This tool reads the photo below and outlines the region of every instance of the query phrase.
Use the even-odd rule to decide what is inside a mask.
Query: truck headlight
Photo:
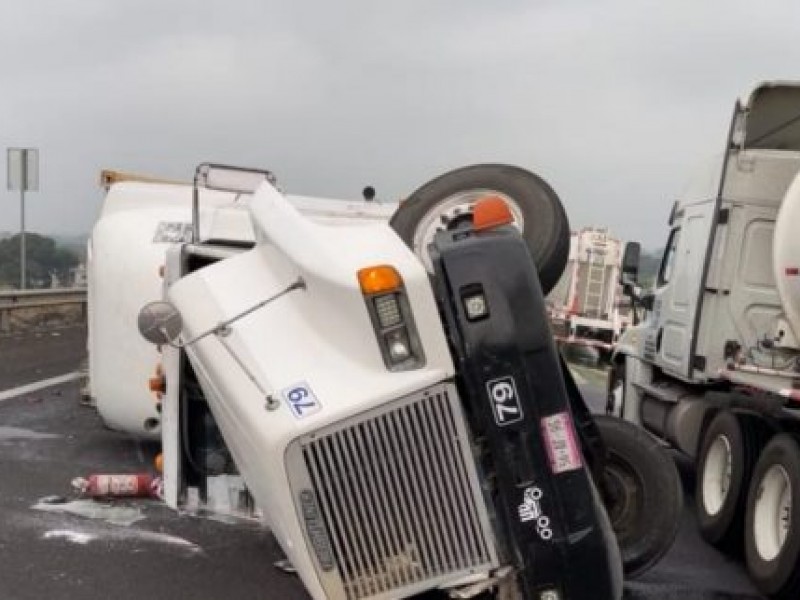
[[[411,310],[400,275],[392,266],[380,265],[359,270],[357,274],[360,287],[365,299],[385,365],[390,371],[402,371],[419,368],[424,365],[424,356],[418,334],[415,327]]]
[[[407,359],[411,356],[411,350],[407,334],[406,329],[402,327],[386,333],[386,345],[388,349],[389,355],[393,362],[401,362]]]

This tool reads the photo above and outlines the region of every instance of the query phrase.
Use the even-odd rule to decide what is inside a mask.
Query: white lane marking
[[[4,401],[26,394],[34,392],[61,384],[77,380],[85,376],[85,374],[80,372],[74,372],[63,375],[35,382],[14,388],[0,391],[0,401]]]
[[[35,431],[22,428],[4,426],[0,426],[0,441],[14,440],[19,439],[49,439],[63,437],[59,435]]]

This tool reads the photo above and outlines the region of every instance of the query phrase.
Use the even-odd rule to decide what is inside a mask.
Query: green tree
[[[51,274],[55,275],[62,281],[66,281],[69,276],[69,270],[79,263],[79,259],[72,251],[59,247],[52,238],[33,233],[26,233],[26,240],[27,286],[33,288],[50,286]],[[0,283],[4,286],[18,287],[20,280],[20,234],[0,240]]]

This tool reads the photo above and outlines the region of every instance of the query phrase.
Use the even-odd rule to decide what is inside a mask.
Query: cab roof
[[[786,150],[800,150],[800,81],[772,81],[762,83],[753,89],[744,105],[738,111],[737,142],[743,148]]]

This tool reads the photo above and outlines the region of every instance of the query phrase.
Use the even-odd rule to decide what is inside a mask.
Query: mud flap
[[[548,324],[542,291],[533,260],[522,238],[512,226],[476,233],[469,229],[438,233],[430,249],[434,270],[434,285],[458,366],[460,390],[470,425],[482,444],[482,467],[493,482],[492,491],[503,558],[517,568],[520,587],[525,598],[614,599],[621,598],[622,570],[618,550],[584,458],[559,360]]]

